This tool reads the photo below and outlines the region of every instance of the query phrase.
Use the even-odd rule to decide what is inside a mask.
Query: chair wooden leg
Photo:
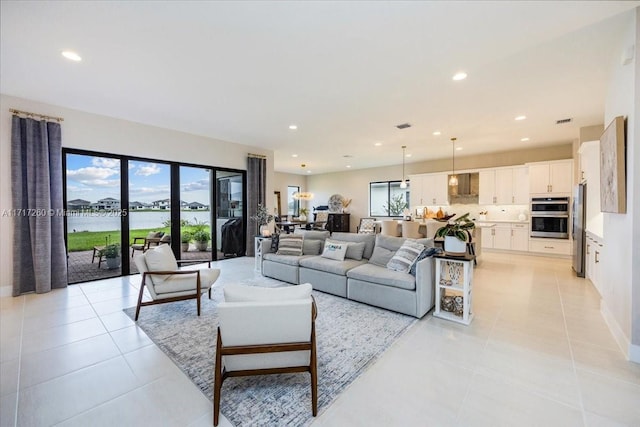
[[[310,363],[311,384],[312,402],[312,415],[315,417],[317,414],[318,399],[317,384],[317,361],[316,346],[315,325],[315,321],[312,325],[312,329]]]
[[[136,309],[135,320],[136,322],[138,319],[140,310],[143,296],[144,285],[146,280],[146,273],[143,273],[142,277],[142,281],[140,287],[139,296]]]
[[[217,333],[216,354],[216,358],[214,370],[214,396],[213,400],[214,410],[214,415],[213,422],[214,426],[217,426],[219,422],[220,402],[220,395],[222,383],[222,373],[221,336],[220,329],[218,326]]]

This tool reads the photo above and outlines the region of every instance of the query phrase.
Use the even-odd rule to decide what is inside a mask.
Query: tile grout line
[[[574,354],[572,346],[570,337],[569,336],[565,310],[564,303],[560,286],[560,281],[558,277],[558,273],[554,272],[557,290],[560,301],[560,305],[562,312],[563,323],[565,334],[569,348],[570,355],[571,359],[571,364],[578,391],[579,403],[582,415],[583,423],[584,426],[587,426],[586,414],[583,401],[582,388],[580,385],[580,382],[578,378],[577,371]]]

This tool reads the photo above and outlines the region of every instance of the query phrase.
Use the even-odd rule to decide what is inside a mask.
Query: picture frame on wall
[[[617,116],[606,128],[600,139],[600,187],[601,211],[611,213],[626,213],[626,167],[625,134],[625,121],[623,116]]]

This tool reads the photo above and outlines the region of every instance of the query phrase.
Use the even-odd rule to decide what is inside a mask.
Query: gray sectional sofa
[[[266,238],[263,242],[262,275],[294,284],[311,283],[314,289],[357,301],[420,318],[424,316],[434,305],[434,262],[431,256],[416,262],[416,276],[386,268],[387,263],[407,239],[380,235],[333,232],[330,237],[328,231],[317,231],[297,230],[295,234],[302,234],[304,240],[302,256],[279,255],[271,251],[271,240]],[[325,242],[328,238],[334,241],[351,242],[345,258],[342,262],[320,256]],[[433,247],[433,239],[416,239],[426,247]]]

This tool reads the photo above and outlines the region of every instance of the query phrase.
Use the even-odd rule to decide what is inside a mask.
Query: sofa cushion
[[[342,261],[337,261],[319,256],[314,257],[304,257],[300,259],[300,267],[302,267],[345,276],[348,271],[365,263],[367,261],[359,261],[351,259],[346,259]]]
[[[428,247],[423,250],[414,261],[412,265],[411,266],[409,273],[414,276],[416,275],[417,263],[422,260],[426,258],[443,252],[444,251],[440,248],[434,247]]]
[[[375,283],[382,285],[410,290],[415,290],[415,277],[410,274],[391,270],[385,267],[381,267],[370,263],[367,263],[352,269],[347,272],[347,277],[364,281]]]
[[[321,253],[323,246],[321,240],[314,240],[305,238],[303,241],[303,255],[318,255]]]
[[[308,283],[297,286],[288,286],[276,288],[267,288],[255,286],[240,285],[238,284],[225,287],[223,291],[225,302],[242,302],[265,301],[279,301],[288,300],[307,299],[311,296],[312,286]]]
[[[174,271],[178,270],[177,262],[173,253],[169,245],[161,245],[147,251],[144,255],[148,270],[152,272],[155,271]],[[155,275],[151,277],[155,286],[163,282],[171,276],[167,275]]]
[[[333,242],[329,240],[325,242],[322,257],[330,259],[339,261],[343,261],[345,257],[348,245],[348,243],[344,242]]]
[[[368,259],[371,258],[372,253],[374,249],[376,238],[375,234],[364,234],[341,232],[335,232],[331,234],[331,239],[334,240],[342,241],[359,243],[361,242],[365,244],[364,252],[363,253],[363,257]],[[346,255],[349,257],[349,254]]]
[[[392,270],[408,273],[416,259],[424,249],[424,245],[418,243],[411,239],[407,239],[387,264],[386,267]]]
[[[314,257],[311,255],[296,256],[294,255],[280,255],[276,253],[268,253],[263,255],[263,259],[283,264],[294,266],[298,266],[300,260],[306,257]]]
[[[346,258],[358,260],[362,260],[365,247],[365,242],[352,242],[342,241],[331,239],[327,239],[326,242],[327,243],[343,244],[347,246],[345,257]]]
[[[303,251],[303,236],[285,235],[280,237],[279,241],[277,255],[287,255],[298,256],[302,255]]]
[[[303,236],[306,241],[306,239],[317,240],[321,240],[323,241],[330,236],[330,231],[326,230],[312,230],[296,229],[294,232],[294,236]]]
[[[393,256],[395,254],[395,250],[391,250],[386,248],[382,246],[376,245],[373,251],[371,258],[369,259],[369,263],[378,266],[386,268],[386,266]]]

